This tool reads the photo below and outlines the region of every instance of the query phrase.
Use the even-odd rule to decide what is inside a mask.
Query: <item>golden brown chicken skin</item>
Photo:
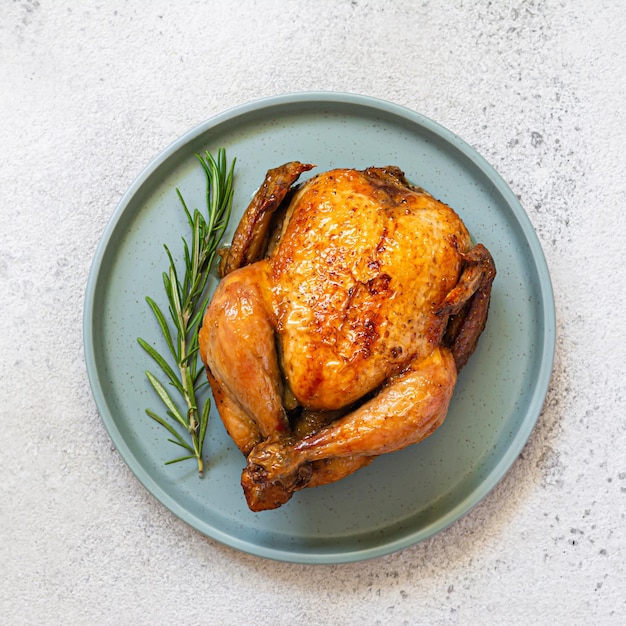
[[[221,264],[223,276],[207,310],[200,334],[200,350],[224,425],[248,461],[241,480],[251,510],[276,509],[300,488],[333,482],[371,462],[377,456],[419,442],[441,425],[447,413],[458,373],[473,351],[486,320],[495,267],[488,251],[481,245],[472,247],[466,226],[452,209],[408,182],[399,168],[337,169],[317,175],[294,191],[293,182],[312,166],[294,162],[270,171],[247,211]]]

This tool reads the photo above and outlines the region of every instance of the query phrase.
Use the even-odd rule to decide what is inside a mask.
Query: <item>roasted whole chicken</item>
[[[293,161],[269,171],[237,227],[231,246],[222,252],[220,271],[222,278],[207,309],[199,336],[200,350],[217,407],[227,431],[248,461],[240,480],[250,509],[256,511],[276,508],[287,502],[295,491],[336,481],[370,463],[375,457],[416,443],[432,434],[444,421],[459,372],[474,350],[486,322],[495,267],[491,255],[482,244],[472,246],[467,228],[454,210],[410,183],[399,168],[337,169],[316,175],[299,186],[294,183],[313,166]]]

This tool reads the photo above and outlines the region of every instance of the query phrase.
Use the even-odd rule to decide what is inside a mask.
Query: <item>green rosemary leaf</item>
[[[168,299],[170,318],[174,324],[177,331],[180,335],[181,329],[178,323],[178,316],[176,312],[174,297],[173,293],[177,291],[176,284],[172,282],[172,276],[171,271],[167,273],[163,273],[163,282],[165,291]],[[176,349],[174,353],[178,360],[178,352]]]
[[[187,353],[187,359],[192,359],[199,351],[199,345],[195,345],[189,349]]]
[[[180,441],[170,438],[166,439],[168,441],[183,448],[187,450],[193,454],[195,454],[194,450],[185,442],[184,441]]]
[[[189,210],[188,209],[183,197],[179,189],[177,188],[176,187],[176,192],[179,200],[183,208],[188,220],[189,226],[193,228],[193,220],[191,219],[191,215]]]
[[[210,408],[211,404],[208,399],[204,406],[201,414],[199,434],[198,433],[198,438],[200,449],[202,449],[208,425]]]
[[[168,325],[164,315],[159,307],[154,300],[149,297],[145,297],[154,314],[157,320],[172,356],[176,358],[176,354]]]
[[[183,287],[183,292],[188,292],[190,284],[193,280],[194,265],[194,261],[193,254],[195,253],[193,243],[191,251],[187,242],[184,238],[183,240],[184,259],[185,265],[185,275]]]
[[[164,463],[165,465],[169,465],[173,464],[187,460],[196,458],[196,454],[192,454],[188,455],[171,460]]]
[[[182,387],[175,372],[163,357],[149,344],[139,337],[138,342],[159,366],[166,375],[170,381],[177,389],[180,393],[184,392]]]
[[[214,188],[214,182],[212,179],[211,168],[214,163],[212,155],[207,150],[205,158],[198,154],[195,155],[204,170],[208,183],[206,187],[206,204],[209,209],[209,216],[212,214],[212,191]]]
[[[202,252],[201,248],[202,242],[201,236],[203,233],[203,228],[204,220],[199,211],[194,211],[194,217],[192,225],[193,231],[193,265],[194,275],[197,275],[197,272],[202,269],[202,258],[201,256]]]
[[[197,342],[197,334],[201,324],[203,317],[203,312],[198,313],[197,311],[192,318],[189,323],[189,331],[193,339],[194,337]]]
[[[175,267],[171,266],[169,272],[170,296],[173,312],[175,315],[175,321],[178,327],[182,330],[182,326],[180,322],[182,318],[182,310],[180,293],[181,289],[180,283],[179,283]]]
[[[190,451],[193,451],[191,447],[187,444],[179,433],[165,420],[152,411],[146,408],[146,413],[155,421],[168,430],[176,439],[178,444],[184,447]],[[171,441],[171,439],[167,439]]]
[[[203,368],[200,368],[196,373],[194,380],[194,385],[197,393],[204,387],[210,383],[204,377],[205,372]]]
[[[197,298],[200,298],[204,292],[210,276],[210,265],[207,265],[207,267],[204,271],[203,275],[197,287]],[[203,310],[198,309],[197,313],[203,314]]]
[[[159,396],[162,401],[169,410],[170,414],[183,426],[187,429],[188,425],[187,422],[170,396],[167,391],[154,375],[147,371],[146,375],[149,381]]]

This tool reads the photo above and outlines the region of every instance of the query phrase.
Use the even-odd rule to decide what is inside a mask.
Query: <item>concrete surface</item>
[[[179,2],[4,0],[0,4],[0,366],[0,622],[4,624],[296,624],[624,624],[626,609],[626,384],[624,380],[626,273],[624,260],[626,181],[626,9],[620,0],[464,2],[295,1]],[[520,198],[542,242],[552,275],[558,311],[558,342],[555,368],[542,416],[521,456],[499,486],[465,518],[426,542],[387,557],[356,564],[313,567],[272,562],[234,551],[202,537],[167,511],[134,479],[108,438],[92,400],[82,353],[82,304],[87,275],[102,230],[123,193],[141,169],[167,144],[206,118],[242,102],[279,93],[311,90],[349,91],[388,99],[434,118],[476,147],[498,170]]]

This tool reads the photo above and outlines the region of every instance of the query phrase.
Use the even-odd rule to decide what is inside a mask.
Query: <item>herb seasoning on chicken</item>
[[[223,277],[206,311],[198,343],[219,412],[229,434],[247,459],[241,482],[250,509],[257,511],[281,507],[297,489],[331,483],[370,463],[376,456],[403,448],[429,436],[444,422],[459,371],[472,353],[486,322],[495,267],[489,251],[481,244],[472,247],[466,226],[453,210],[407,180],[398,167],[334,170],[317,175],[297,188],[294,184],[301,174],[314,166],[293,162],[269,171],[236,230],[231,247],[223,253],[220,270]]]

